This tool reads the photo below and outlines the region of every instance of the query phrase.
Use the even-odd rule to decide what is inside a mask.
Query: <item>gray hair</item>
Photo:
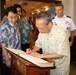
[[[46,23],[47,26],[49,22],[52,22],[52,18],[50,14],[46,12],[41,12],[36,15],[36,19],[44,18],[44,19]]]

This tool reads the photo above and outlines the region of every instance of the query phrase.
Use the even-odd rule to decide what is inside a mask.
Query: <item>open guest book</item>
[[[54,63],[53,62],[49,62],[45,60],[38,58],[35,57],[28,54],[25,54],[27,53],[21,50],[10,48],[5,48],[11,53],[13,53],[17,55],[18,56],[19,56],[24,59],[34,64],[39,67],[54,67]]]

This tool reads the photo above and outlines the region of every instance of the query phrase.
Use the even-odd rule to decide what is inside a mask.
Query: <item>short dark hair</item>
[[[26,15],[26,10],[22,9],[22,10]]]
[[[17,14],[17,10],[12,6],[11,6],[5,9],[5,14],[7,17],[9,12],[14,12],[12,13]]]
[[[63,9],[64,7],[65,6],[61,3],[59,3],[54,5],[56,6],[54,7],[61,6]]]
[[[15,9],[20,8],[21,8],[21,12],[22,12],[22,8],[21,5],[17,4],[14,4],[13,6]]]
[[[46,25],[50,22],[52,22],[52,18],[50,14],[46,12],[41,12],[36,15],[36,19],[44,18],[45,19]]]

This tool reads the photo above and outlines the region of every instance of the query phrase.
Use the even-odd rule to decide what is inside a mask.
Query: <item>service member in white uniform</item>
[[[63,4],[57,4],[55,7],[56,16],[52,21],[53,23],[60,26],[67,31],[68,35],[68,39],[69,38],[71,37],[70,44],[70,46],[72,46],[74,39],[76,27],[73,21],[69,16],[68,18],[65,14],[64,16],[64,8]]]

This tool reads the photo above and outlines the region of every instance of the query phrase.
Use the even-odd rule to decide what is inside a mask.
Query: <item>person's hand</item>
[[[26,53],[29,54],[33,51],[29,48],[27,50],[26,48]]]
[[[71,40],[70,45],[71,47],[73,43],[73,42]]]
[[[6,62],[6,66],[9,67],[11,67],[11,60],[9,58]]]
[[[41,56],[43,55],[37,52],[32,52],[29,54],[35,57],[39,58],[43,57]]]

